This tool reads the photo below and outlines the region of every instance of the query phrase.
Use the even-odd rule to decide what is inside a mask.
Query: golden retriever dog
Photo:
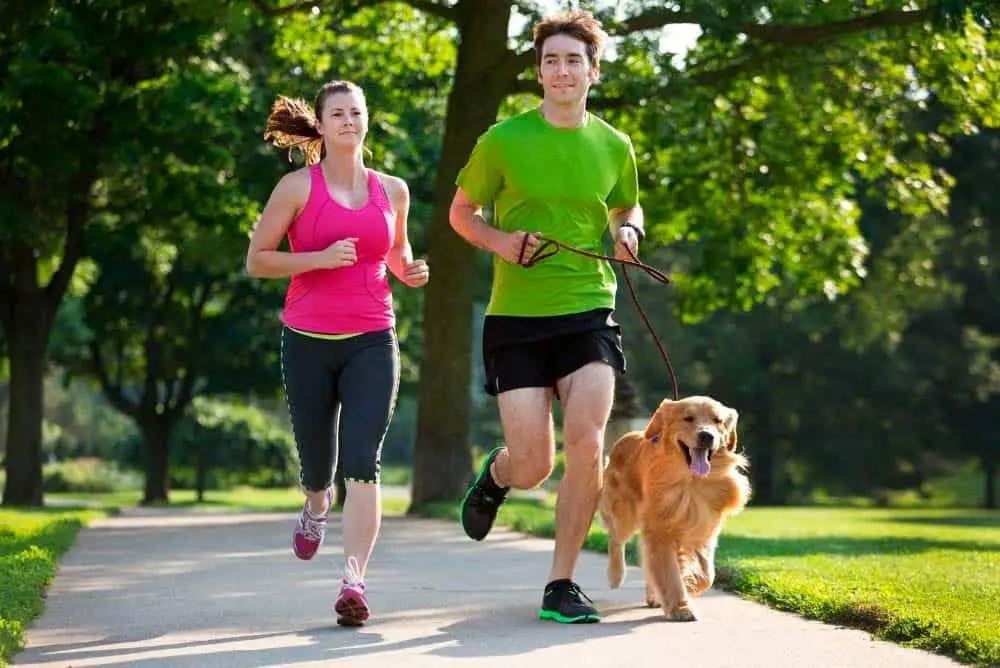
[[[718,538],[725,516],[742,511],[750,496],[750,483],[744,474],[748,459],[736,452],[738,412],[707,396],[693,396],[678,401],[664,400],[654,413],[644,433],[636,431],[625,434],[615,443],[608,459],[599,511],[609,535],[608,581],[611,588],[621,587],[625,576],[625,544],[636,530],[640,530],[641,562],[645,576],[647,606],[660,605],[666,618],[673,621],[696,621],[689,599],[702,593],[714,584],[714,558]]]

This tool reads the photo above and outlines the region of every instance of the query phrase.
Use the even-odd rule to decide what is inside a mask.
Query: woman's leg
[[[285,328],[282,332],[281,363],[285,394],[300,462],[300,481],[307,499],[293,535],[293,550],[300,559],[311,559],[322,543],[325,533],[325,525],[330,502],[329,493],[336,461],[335,425],[337,418],[336,404],[337,400],[334,376],[328,359],[330,342],[308,337]]]
[[[379,531],[381,520],[381,496],[379,482],[381,449],[395,406],[399,377],[398,347],[393,331],[368,334],[363,346],[346,361],[339,376],[338,394],[341,398],[340,453],[344,478],[347,486],[347,496],[342,516],[345,560],[356,559],[359,577],[363,577]]]

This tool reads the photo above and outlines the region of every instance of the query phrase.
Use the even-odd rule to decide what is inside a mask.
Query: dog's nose
[[[697,436],[698,442],[698,446],[702,448],[708,448],[712,447],[714,443],[715,437],[713,433],[708,431],[699,431]]]

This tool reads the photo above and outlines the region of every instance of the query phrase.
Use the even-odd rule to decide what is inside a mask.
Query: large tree
[[[158,80],[148,82],[133,98],[134,123],[147,131],[119,144],[95,210],[86,250],[96,266],[96,277],[83,300],[87,338],[79,347],[64,346],[57,356],[68,368],[96,379],[111,405],[135,421],[142,436],[146,466],[144,503],[168,502],[169,482],[168,458],[171,433],[197,395],[255,391],[274,393],[280,387],[277,343],[271,336],[280,302],[277,286],[247,278],[239,260],[246,250],[247,234],[259,213],[259,204],[249,198],[237,176],[238,158],[257,141],[250,129],[259,121],[251,108],[251,88],[246,70],[208,44],[198,57],[174,62]]]
[[[909,171],[894,158],[897,111],[903,104],[919,105],[921,77],[965,77],[942,91],[969,116],[978,117],[996,101],[993,69],[980,67],[984,38],[973,18],[984,19],[989,2],[861,3],[845,0],[823,3],[690,0],[670,4],[634,1],[600,12],[616,42],[617,58],[606,64],[604,80],[593,95],[592,107],[634,124],[655,239],[678,244],[686,253],[675,257],[686,311],[695,315],[722,306],[749,305],[784,283],[835,296],[858,282],[866,249],[857,230],[853,182],[843,174],[855,169],[868,178],[891,171],[908,190],[897,198],[901,206],[935,205],[940,186],[927,170]],[[446,219],[456,176],[481,133],[495,121],[509,95],[537,93],[527,29],[511,36],[512,17],[528,27],[541,11],[538,3],[509,0],[405,0],[412,7],[450,23],[458,43],[427,239],[435,273],[426,295],[423,325],[435,332],[424,340],[413,486],[413,505],[459,496],[469,474],[469,389],[473,308],[476,286],[476,251],[453,233]],[[658,50],[659,28],[679,24],[698,24],[703,34],[681,68]],[[256,1],[267,14],[278,15],[319,8],[343,13],[384,4],[381,0],[275,3]]]
[[[10,396],[4,505],[40,505],[42,501],[41,439],[43,382],[47,346],[56,314],[83,253],[86,225],[93,215],[94,195],[108,155],[126,127],[133,136],[142,131],[131,124],[130,98],[141,84],[158,76],[170,60],[185,53],[214,22],[217,9],[195,0],[152,0],[140,4],[119,0],[43,0],[36,2],[7,2],[0,11],[0,158],[0,320],[10,360]]]

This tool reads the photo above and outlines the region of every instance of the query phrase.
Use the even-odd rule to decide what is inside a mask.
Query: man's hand
[[[633,260],[632,255],[638,256],[638,236],[633,228],[628,226],[623,225],[619,227],[616,235],[615,256],[617,259],[628,260]],[[628,252],[631,251],[631,256]]]
[[[402,278],[403,283],[410,287],[414,288],[421,287],[427,284],[429,280],[429,267],[423,259],[419,259],[405,265]]]
[[[529,259],[540,242],[540,234],[517,231],[509,233],[502,233],[499,241],[491,250],[507,262],[514,264],[519,264]],[[525,247],[524,241],[527,235],[527,243]]]

